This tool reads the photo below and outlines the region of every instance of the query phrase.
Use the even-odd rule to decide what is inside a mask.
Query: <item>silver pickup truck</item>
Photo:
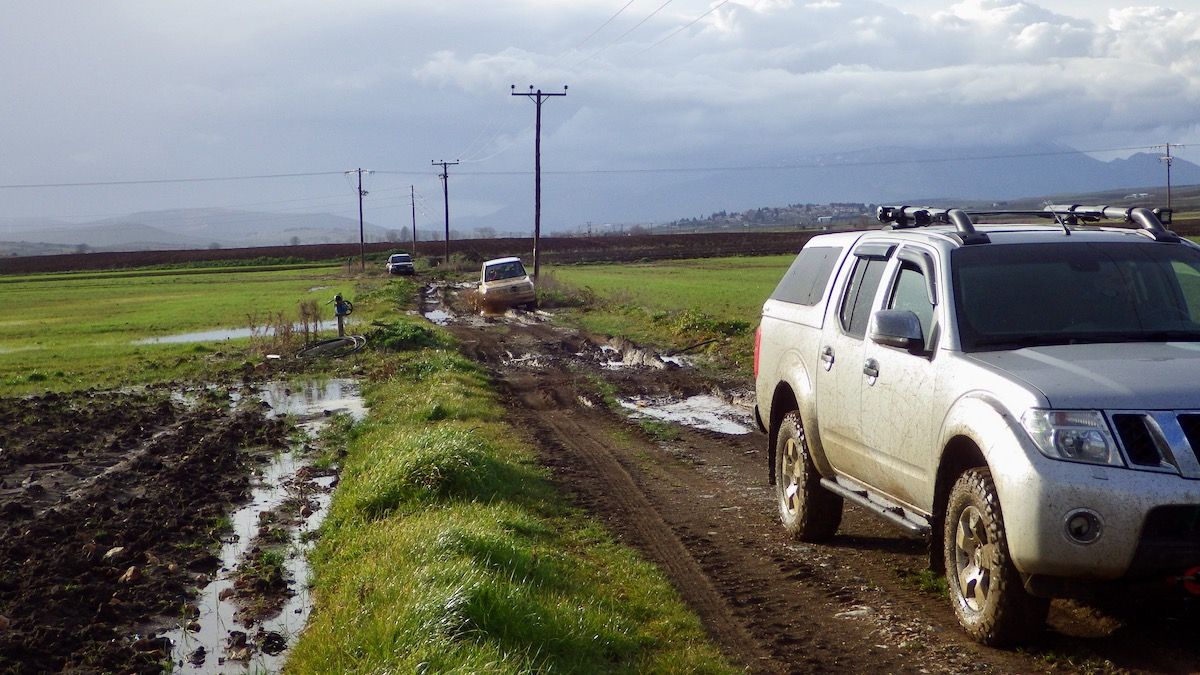
[[[975,639],[990,646],[1021,643],[1043,628],[1050,597],[1068,596],[1107,583],[1172,576],[1193,589],[1200,574],[1200,247],[1164,228],[1169,212],[1141,208],[1050,206],[1044,211],[1002,213],[881,206],[884,230],[827,234],[809,240],[764,306],[755,348],[756,418],[769,436],[769,471],[784,526],[801,540],[818,541],[835,536],[846,499],[931,542],[931,566],[944,573],[960,625]],[[1134,228],[1095,226],[1108,218],[1133,223]],[[981,224],[1000,219],[1020,224]]]

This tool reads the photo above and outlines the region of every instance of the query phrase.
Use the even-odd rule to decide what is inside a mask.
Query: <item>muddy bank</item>
[[[248,497],[252,469],[285,447],[289,429],[284,419],[269,417],[256,399],[232,407],[224,391],[206,391],[193,401],[174,400],[166,390],[134,393],[92,392],[0,400],[0,512],[4,520],[0,544],[0,672],[29,673],[65,670],[161,673],[171,649],[163,638],[149,637],[165,617],[181,617],[194,590],[216,570],[219,561],[211,551],[228,528],[227,507]]]

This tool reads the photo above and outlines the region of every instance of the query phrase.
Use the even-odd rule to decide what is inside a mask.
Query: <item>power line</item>
[[[984,161],[989,160],[1156,150],[1165,146],[1157,145],[982,155],[959,157],[916,157],[839,162],[822,162],[787,164],[685,167],[655,167],[544,171],[543,174],[564,175],[583,175],[762,171],[777,171],[887,165],[943,163],[963,161]],[[203,182],[340,175],[345,171],[320,172],[201,178],[163,179],[120,181],[0,185],[0,189],[18,189],[82,187],[113,185],[135,185],[183,182]],[[509,176],[532,175],[530,170],[518,171],[463,171],[458,175],[471,176]],[[374,174],[403,176],[428,176],[428,170],[376,170]],[[193,208],[232,208],[272,203],[272,201],[246,204],[222,205],[207,205]],[[293,201],[322,200],[330,197],[313,197],[279,201],[274,203],[285,203]],[[403,188],[382,188],[375,192],[397,191]],[[1188,146],[1172,143],[1172,149]],[[77,218],[94,216],[59,216],[65,218]],[[1177,159],[1179,155],[1172,155],[1172,160]],[[105,217],[105,213],[93,217]],[[117,217],[126,214],[110,214]]]
[[[618,42],[643,25],[670,4],[674,0],[667,0],[636,24],[576,63],[570,67],[571,71],[594,58],[600,53],[609,47]]]
[[[138,185],[232,181],[285,178],[325,176],[341,174],[340,170],[327,172],[314,172],[211,177],[176,178],[168,179],[148,179],[59,183],[15,184],[0,185],[0,189],[51,188]]]
[[[607,26],[626,10],[630,6],[637,0],[629,0],[625,4],[598,27],[581,40],[576,46],[576,48],[580,47],[597,34]]]
[[[729,2],[731,0],[723,0],[705,12],[661,39],[638,52],[637,55],[644,53],[670,39],[679,33],[684,31],[697,23],[704,18]]]
[[[1027,158],[1144,150],[1151,150],[1162,146],[1134,146],[1130,147],[1072,150],[951,157],[914,157],[894,159],[835,162],[821,162],[790,164],[679,167],[657,167],[544,171],[543,174],[566,175],[595,175],[618,174],[732,172],[749,171],[784,171],[814,169],[833,169],[851,167],[946,163],[968,161],[984,161],[998,159]],[[463,171],[459,175],[482,176],[506,176],[529,175],[533,172],[512,170],[514,171]],[[1171,147],[1181,147],[1173,143]]]

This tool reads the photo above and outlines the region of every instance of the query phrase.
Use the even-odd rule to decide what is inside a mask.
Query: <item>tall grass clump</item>
[[[506,413],[480,367],[449,351],[429,349],[391,354],[374,371],[367,393],[371,414],[349,434],[340,482],[311,558],[316,609],[286,665],[295,673],[464,672],[731,672],[661,573],[565,502],[552,488],[528,441],[506,423]]]

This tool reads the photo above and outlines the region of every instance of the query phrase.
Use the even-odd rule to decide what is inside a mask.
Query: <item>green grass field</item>
[[[593,298],[584,311],[575,314],[575,321],[594,333],[625,336],[633,340],[677,349],[708,339],[717,340],[702,349],[722,363],[743,371],[748,370],[753,350],[753,332],[758,323],[761,307],[795,257],[791,255],[668,261],[652,263],[557,266],[550,267],[551,285],[559,284],[583,291],[583,295]]]
[[[322,304],[324,319],[332,318],[332,309],[325,303],[337,292],[353,292],[353,281],[341,276],[337,267],[309,268],[262,271],[250,269],[160,271],[42,275],[0,278],[7,312],[0,319],[0,391],[15,392],[141,383],[203,374],[207,368],[226,365],[204,357],[217,349],[235,352],[245,347],[249,340],[174,344],[134,344],[137,340],[213,329],[263,327],[282,313],[289,318],[298,318],[298,303],[310,299]]]

